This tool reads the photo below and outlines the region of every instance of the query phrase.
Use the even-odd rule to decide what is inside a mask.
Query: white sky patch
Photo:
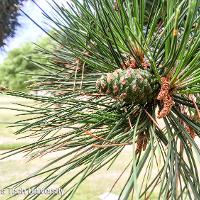
[[[9,38],[7,41],[7,46],[5,46],[4,51],[0,51],[0,63],[2,63],[6,56],[9,51],[15,48],[19,47],[23,44],[27,42],[34,42],[39,38],[45,35],[45,33],[23,14],[20,15],[18,19],[19,23],[22,26],[17,27],[16,33],[14,38]],[[46,26],[44,22],[46,21],[46,19],[43,15],[41,10],[30,0],[26,2],[22,8],[22,10],[26,13],[35,21],[44,28],[48,30],[49,27]],[[49,14],[50,12],[51,14],[51,9],[48,3],[49,1],[51,4],[51,0],[40,0],[35,0],[40,7],[46,12]],[[66,3],[66,0],[57,0],[56,2],[59,4],[63,4]],[[67,1],[70,2],[70,0]]]

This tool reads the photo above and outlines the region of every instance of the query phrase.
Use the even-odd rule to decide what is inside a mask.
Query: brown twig
[[[159,127],[159,125],[155,120],[149,113],[147,113],[149,112],[144,109],[145,112],[152,121],[157,127],[159,130],[163,130]]]
[[[84,77],[85,65],[85,61],[82,66],[82,74],[81,78],[80,89],[82,89],[83,81]]]
[[[200,120],[200,112],[195,100],[193,96],[191,95],[190,97],[194,105],[197,112],[198,117]]]
[[[91,131],[87,130],[83,130],[84,133],[96,139],[100,140],[111,143],[112,144],[114,143],[110,141],[98,136],[94,135]]]
[[[92,147],[103,148],[111,147],[120,146],[124,146],[131,145],[134,143],[130,142],[132,143],[123,143],[119,144],[121,143],[117,144],[119,143],[107,144],[103,145],[93,144]]]

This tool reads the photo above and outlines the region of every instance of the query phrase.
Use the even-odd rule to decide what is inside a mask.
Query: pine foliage
[[[54,50],[49,49],[43,52],[52,61],[47,65],[38,64],[48,73],[44,75],[39,75],[33,82],[32,89],[50,91],[52,96],[36,96],[23,93],[6,91],[8,95],[19,96],[37,101],[37,105],[21,109],[31,118],[19,121],[14,125],[22,128],[15,133],[27,137],[37,137],[38,141],[2,155],[5,158],[22,151],[33,158],[55,151],[64,151],[64,155],[59,157],[29,177],[12,184],[12,186],[20,186],[29,180],[40,178],[37,183],[33,182],[31,188],[46,188],[60,181],[60,187],[65,191],[63,196],[50,195],[47,199],[72,199],[80,184],[89,176],[105,166],[111,166],[126,146],[132,147],[132,153],[130,153],[129,175],[120,195],[120,200],[127,200],[133,194],[133,199],[151,199],[152,195],[156,195],[157,199],[199,199],[200,193],[199,168],[200,149],[194,138],[200,136],[199,108],[200,76],[199,62],[200,58],[200,12],[198,0],[182,0],[164,1],[156,0],[152,2],[147,0],[85,0],[81,1],[73,0],[67,7],[58,5],[56,1],[51,5],[54,13],[49,14],[42,10],[54,30],[50,36],[56,44]],[[39,194],[28,194],[26,199],[37,199]],[[163,127],[159,124],[158,117],[162,120]],[[157,168],[157,173],[153,173],[153,168]]]

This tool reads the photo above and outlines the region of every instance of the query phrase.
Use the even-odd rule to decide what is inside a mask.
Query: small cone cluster
[[[186,126],[186,129],[187,131],[190,135],[193,140],[195,139],[196,135],[196,133],[192,127],[188,126]]]
[[[181,119],[181,123],[189,134],[193,140],[194,140],[196,136],[197,136],[195,131],[192,127],[187,124],[182,120]],[[183,113],[185,115],[192,120],[196,120],[195,121],[199,119],[198,115],[196,112],[193,116],[189,115],[189,112],[183,108],[181,108],[182,115]]]
[[[131,68],[136,69],[134,68],[139,68],[139,67],[135,59],[136,58],[130,57],[129,58],[125,60],[122,64],[122,68],[124,69]],[[138,58],[140,62],[142,70],[143,69],[148,69],[150,67],[150,63],[149,62],[145,57],[143,54],[142,56],[141,56]]]
[[[154,95],[155,87],[156,86],[154,77],[153,76],[148,70],[140,69],[135,69],[129,68],[127,69],[118,69],[111,73],[104,75],[96,82],[96,86],[99,92],[102,93],[107,94],[117,99],[125,102],[139,104],[143,104],[148,102],[153,99]]]
[[[145,151],[148,143],[148,139],[149,141],[147,134],[146,136],[144,132],[143,132],[139,134],[136,142],[137,145],[136,150],[136,154],[141,153],[143,151]]]
[[[162,77],[161,80],[161,89],[157,97],[157,100],[163,101],[164,106],[163,106],[162,110],[158,113],[158,118],[163,118],[167,116],[171,110],[173,105],[174,105],[174,103],[173,99],[170,95],[169,93],[170,89],[169,79],[166,77]]]

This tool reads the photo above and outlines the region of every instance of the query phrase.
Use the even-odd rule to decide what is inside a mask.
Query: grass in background
[[[8,150],[13,148],[17,148],[23,145],[28,144],[28,141],[23,139],[24,140],[17,140],[18,136],[14,134],[17,129],[18,128],[12,127],[8,127],[9,125],[19,119],[16,115],[20,113],[15,110],[9,110],[5,108],[13,108],[15,109],[19,107],[19,106],[15,104],[22,104],[29,103],[24,99],[20,98],[16,98],[8,96],[0,95],[0,139],[0,150]]]

